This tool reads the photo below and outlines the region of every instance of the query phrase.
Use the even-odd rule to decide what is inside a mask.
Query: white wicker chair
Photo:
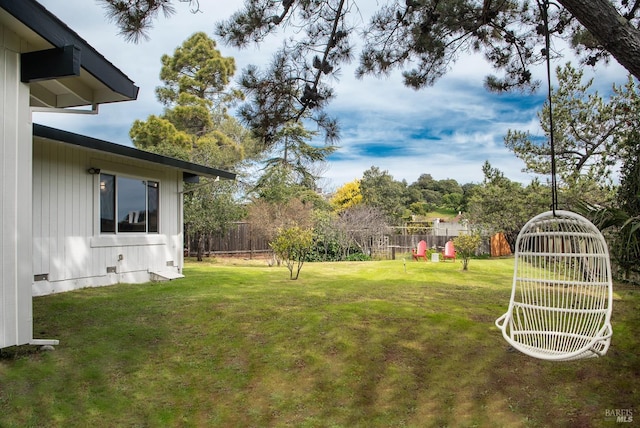
[[[494,322],[509,344],[514,348],[530,356],[546,360],[564,361],[603,356],[609,348],[612,332],[610,320],[612,309],[612,289],[611,266],[607,245],[601,233],[590,221],[575,213],[557,210],[543,213],[531,219],[520,232],[516,241],[513,285],[508,311]]]

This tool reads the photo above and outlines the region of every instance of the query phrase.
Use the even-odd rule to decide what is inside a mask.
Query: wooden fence
[[[229,229],[226,234],[222,235],[210,234],[205,238],[204,247],[204,256],[218,255],[239,256],[252,258],[261,255],[270,254],[271,250],[267,241],[252,234],[251,225],[245,222],[235,222]],[[185,255],[195,256],[198,248],[197,237],[185,230]]]
[[[410,252],[412,248],[416,248],[419,241],[424,240],[427,245],[427,249],[432,249],[441,252],[448,240],[454,238],[454,236],[434,236],[426,235],[388,235],[386,245],[381,245],[376,248],[372,245],[372,255],[375,257],[389,259],[395,259],[397,255]],[[477,252],[479,254],[491,254],[491,248],[490,239],[485,239],[482,243]]]
[[[238,256],[251,258],[267,256],[272,252],[266,240],[253,235],[250,224],[245,222],[236,222],[225,235],[210,235],[205,238],[204,256]],[[411,252],[411,248],[415,248],[420,240],[426,240],[427,248],[442,251],[446,242],[455,236],[435,236],[430,234],[402,235],[391,234],[393,235],[380,235],[370,240],[368,247],[368,251],[372,257],[386,259],[393,259],[398,255]],[[187,229],[185,233],[185,255],[195,256],[197,252],[197,237],[189,234]],[[488,239],[481,244],[478,254],[492,254],[491,241]]]

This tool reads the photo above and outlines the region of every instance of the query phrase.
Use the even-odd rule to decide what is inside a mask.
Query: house
[[[231,173],[40,125],[33,124],[33,295],[41,295],[93,286],[109,285],[120,282],[138,283],[156,279],[173,279],[179,277],[183,263],[183,234],[182,195],[184,181],[192,181],[199,176],[235,178]]]
[[[235,174],[32,123],[32,111],[43,110],[63,111],[70,108],[79,107],[96,113],[100,104],[133,100],[137,99],[138,89],[132,81],[63,23],[34,0],[0,0],[0,178],[0,348],[26,344],[56,344],[57,340],[33,338],[32,296],[91,286],[109,285],[119,282],[145,282],[151,279],[169,279],[181,276],[183,257],[182,201],[184,181],[196,182],[199,176],[235,179]]]

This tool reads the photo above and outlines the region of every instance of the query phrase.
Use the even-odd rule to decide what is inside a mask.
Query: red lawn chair
[[[412,248],[412,251],[413,259],[417,261],[420,258],[424,258],[425,261],[427,261],[426,250],[427,250],[427,246],[426,241],[422,240],[418,243],[417,250]]]
[[[451,240],[445,244],[445,248],[443,252],[442,253],[443,260],[449,259],[453,259],[454,263],[456,258],[456,254],[453,241]]]

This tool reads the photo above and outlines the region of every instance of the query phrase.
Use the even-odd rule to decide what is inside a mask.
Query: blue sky
[[[338,118],[341,128],[340,149],[333,154],[322,170],[321,186],[329,191],[360,177],[372,165],[389,172],[396,180],[414,181],[422,174],[430,174],[437,180],[453,178],[461,184],[482,181],[482,164],[487,160],[512,180],[527,182],[533,177],[521,172],[523,163],[504,147],[503,138],[509,129],[528,131],[535,135],[542,135],[536,114],[544,101],[546,87],[532,95],[488,93],[483,86],[483,77],[493,71],[479,56],[461,56],[449,73],[434,86],[417,91],[403,86],[399,71],[384,79],[369,77],[359,80],[353,76],[354,65],[344,66],[335,87],[336,97],[326,111]],[[150,32],[150,40],[132,44],[117,35],[117,27],[105,19],[102,9],[97,2],[84,0],[38,0],[141,87],[138,100],[101,106],[98,116],[48,113],[33,113],[35,122],[131,146],[128,134],[132,122],[162,112],[162,107],[155,98],[154,89],[159,86],[160,56],[170,54],[194,32],[203,31],[214,39],[213,30],[215,22],[226,18],[241,6],[241,0],[226,1],[200,0],[202,13],[191,14],[186,4],[176,3],[177,14],[168,19],[161,18]],[[238,72],[250,64],[266,67],[274,49],[280,45],[280,40],[270,39],[265,45],[238,50],[217,44],[223,55],[235,57]],[[589,77],[595,76],[595,87],[602,93],[607,93],[613,82],[624,83],[627,73],[615,63],[585,72]],[[544,79],[544,67],[534,71],[534,78]]]

